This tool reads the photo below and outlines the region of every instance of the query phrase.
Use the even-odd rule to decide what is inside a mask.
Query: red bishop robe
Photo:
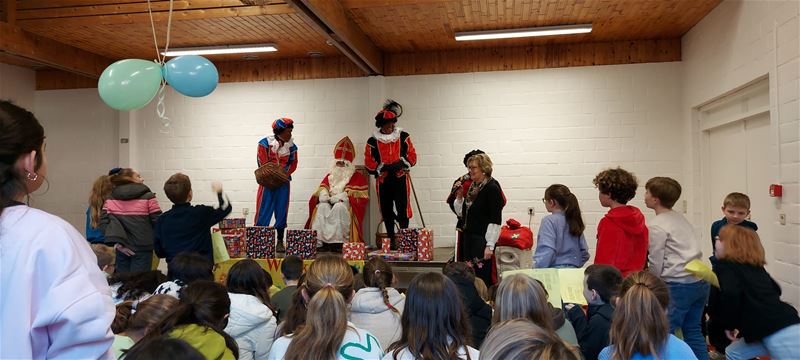
[[[358,171],[354,172],[344,190],[347,193],[350,206],[350,217],[351,221],[350,234],[350,242],[364,242],[363,231],[363,220],[369,199],[368,179]],[[319,203],[319,194],[322,189],[330,191],[330,187],[328,177],[330,175],[326,175],[319,187],[313,194],[309,202],[309,217],[305,225],[305,229],[311,229],[313,220],[316,215],[317,206]]]

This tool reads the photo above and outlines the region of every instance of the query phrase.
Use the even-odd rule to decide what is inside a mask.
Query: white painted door
[[[755,118],[734,122],[708,130],[708,163],[706,185],[706,223],[703,229],[703,253],[707,256],[711,255],[710,226],[712,222],[721,219],[723,215],[720,209],[725,196],[732,192],[741,192],[747,194],[751,201],[751,218],[759,227],[759,234],[768,253],[777,216],[774,199],[770,198],[768,194],[769,184],[773,182],[773,168],[775,161],[770,158],[770,137],[769,114],[766,113]]]

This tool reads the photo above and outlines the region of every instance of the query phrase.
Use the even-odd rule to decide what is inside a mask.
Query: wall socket
[[[528,207],[527,211],[529,216],[533,216],[535,214],[535,210],[534,207]]]
[[[786,214],[784,213],[779,213],[779,215],[778,216],[780,225],[786,225]]]

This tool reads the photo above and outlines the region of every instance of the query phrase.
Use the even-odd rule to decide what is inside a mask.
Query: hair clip
[[[118,174],[122,169],[123,168],[117,167],[110,169],[108,173],[109,176]]]

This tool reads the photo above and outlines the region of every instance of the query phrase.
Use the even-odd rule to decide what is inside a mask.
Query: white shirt
[[[337,355],[337,359],[348,360],[362,359],[365,360],[377,360],[382,358],[383,352],[381,345],[375,336],[367,331],[357,328],[352,323],[348,322],[348,327]],[[272,360],[283,359],[291,341],[291,335],[279,337],[273,344],[268,359]],[[310,348],[309,351],[314,351]]]
[[[465,352],[463,346],[457,354],[458,358],[463,360],[467,359],[466,354],[468,351],[470,360],[478,360],[480,356],[480,352],[476,349],[466,345],[466,350]],[[393,355],[393,351],[388,353],[384,356],[382,360],[416,360],[416,358],[409,352],[407,348],[403,348],[396,359]]]
[[[701,258],[702,254],[699,243],[694,233],[693,226],[679,213],[671,210],[658,215],[648,224],[649,238],[649,251],[648,260],[650,271],[667,282],[692,283],[700,280],[684,270],[686,265],[691,260]]]
[[[110,328],[115,312],[106,278],[97,265],[97,260],[87,241],[69,224],[60,218],[40,210],[21,205],[4,208],[0,220],[0,309],[0,359],[32,358],[37,359],[109,359],[113,358],[110,348],[113,341],[113,334]]]
[[[254,296],[245,294],[228,293],[231,303],[229,320],[224,331],[234,338],[239,348],[239,360],[265,359],[271,349],[277,324],[271,310]]]

